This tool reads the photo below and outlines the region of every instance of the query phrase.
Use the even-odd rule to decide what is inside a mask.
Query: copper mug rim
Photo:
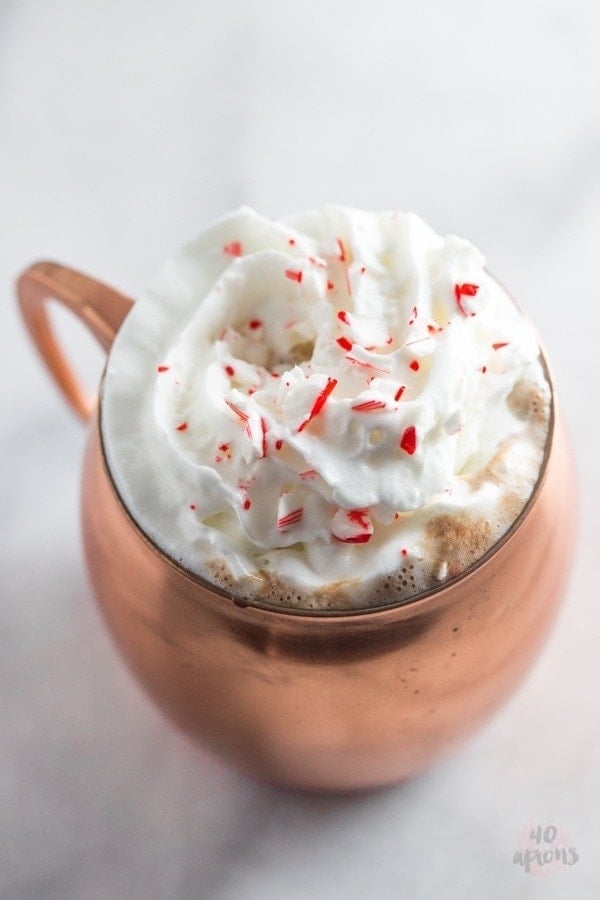
[[[104,283],[58,263],[44,261],[33,264],[18,277],[16,288],[21,312],[28,330],[47,368],[74,412],[85,423],[96,418],[103,464],[112,491],[122,511],[147,546],[161,561],[191,582],[247,611],[254,610],[281,620],[342,623],[357,619],[375,621],[398,609],[420,610],[434,600],[440,602],[453,593],[457,584],[467,582],[514,539],[536,503],[545,481],[554,441],[556,421],[556,391],[545,348],[538,335],[538,346],[551,397],[548,430],[543,456],[536,482],[528,499],[520,512],[503,535],[473,564],[438,587],[429,588],[403,600],[352,610],[313,610],[275,605],[238,597],[183,566],[166,553],[143,531],[119,493],[108,464],[99,412],[101,401],[96,397],[87,396],[64,356],[51,328],[47,312],[47,302],[56,302],[65,306],[85,324],[108,356],[117,333],[135,301]],[[106,371],[106,363],[99,382],[101,387]]]

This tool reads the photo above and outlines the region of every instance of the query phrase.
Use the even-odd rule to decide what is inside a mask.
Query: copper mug
[[[529,501],[506,535],[470,570],[445,585],[402,604],[344,614],[294,611],[242,604],[165,556],[140,529],[118,495],[107,466],[95,400],[87,399],[59,349],[47,320],[46,300],[60,301],[82,320],[107,352],[133,302],[109,287],[61,265],[40,262],[21,274],[17,290],[25,322],[45,362],[75,412],[90,424],[82,481],[82,530],[90,576],[104,620],[131,670],[160,707],[179,727],[241,771],[262,780],[294,788],[342,791],[380,786],[411,777],[454,750],[504,702],[522,678],[541,647],[556,612],[569,567],[575,527],[573,470],[554,391],[548,443],[538,482]]]

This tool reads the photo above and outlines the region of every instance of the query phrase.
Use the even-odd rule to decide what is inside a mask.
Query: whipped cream
[[[350,608],[398,601],[454,577],[482,556],[505,532],[525,505],[541,469],[552,401],[535,331],[498,283],[485,271],[483,254],[462,238],[439,236],[416,215],[329,207],[274,222],[245,207],[222,219],[167,264],[146,297],[135,305],[111,350],[102,392],[102,425],[109,466],[119,492],[142,529],[174,560],[242,599],[309,608]]]

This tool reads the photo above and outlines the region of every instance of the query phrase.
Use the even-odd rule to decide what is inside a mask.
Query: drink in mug
[[[274,222],[244,208],[217,222],[170,261],[118,330],[103,378],[98,429],[92,436],[84,481],[84,531],[93,581],[109,626],[131,665],[162,706],[188,730],[252,774],[295,786],[341,788],[370,786],[405,777],[423,768],[484,719],[516,683],[542,640],[560,593],[571,534],[572,483],[548,371],[533,327],[485,268],[482,255],[464,239],[439,237],[418,216],[330,207]],[[30,317],[49,290],[31,290]],[[116,299],[116,320],[129,308]],[[561,523],[549,512],[560,501]]]
[[[130,314],[113,348],[103,387],[103,425],[109,449],[108,464],[120,492],[139,523],[168,556],[242,600],[292,608],[346,610],[397,603],[460,575],[497,541],[521,512],[536,482],[543,459],[550,415],[550,390],[534,329],[484,267],[480,252],[457,237],[441,238],[417,216],[330,207],[275,223],[245,208],[223,219],[188,246],[163,271],[146,300]]]

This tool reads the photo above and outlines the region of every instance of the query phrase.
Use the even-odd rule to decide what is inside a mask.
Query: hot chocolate
[[[120,495],[142,529],[173,560],[242,600],[286,607],[333,610],[380,606],[408,599],[466,571],[498,541],[523,510],[538,477],[547,439],[551,398],[535,331],[498,283],[485,271],[483,255],[464,239],[439,236],[417,216],[400,213],[367,213],[343,207],[329,207],[275,222],[244,208],[217,222],[170,261],[121,327],[110,354],[101,397],[102,427],[108,464]]]

